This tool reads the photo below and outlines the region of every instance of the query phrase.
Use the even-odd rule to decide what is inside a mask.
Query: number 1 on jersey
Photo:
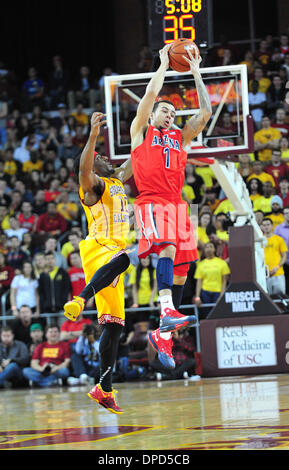
[[[128,200],[126,196],[118,196],[119,199],[121,204],[121,212],[128,212]]]
[[[166,157],[165,168],[170,168],[170,149],[168,148],[164,148],[164,153]]]

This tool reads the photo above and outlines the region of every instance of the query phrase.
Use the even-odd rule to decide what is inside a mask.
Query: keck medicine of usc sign
[[[277,364],[274,326],[272,325],[251,325],[233,326],[229,327],[225,326],[216,328],[216,339],[218,366],[220,369],[225,368],[233,368],[272,366]]]
[[[202,366],[202,371],[201,375],[204,377],[211,377],[250,374],[288,373],[289,369],[289,315],[259,315],[257,316],[244,316],[232,318],[219,318],[200,321],[200,335]]]

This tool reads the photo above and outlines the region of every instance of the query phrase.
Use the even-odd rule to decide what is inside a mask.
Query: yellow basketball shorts
[[[98,314],[98,324],[112,323],[112,322],[124,325],[125,321],[124,298],[124,275],[122,274],[109,286],[98,292],[95,296],[95,301]],[[94,239],[81,240],[79,246],[86,283],[87,285],[98,269],[110,262],[112,258],[114,258],[125,252],[120,247],[113,245],[101,245]]]

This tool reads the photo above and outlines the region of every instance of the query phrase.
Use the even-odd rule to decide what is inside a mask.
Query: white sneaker
[[[156,379],[157,381],[161,381],[162,379],[162,374],[159,372],[157,372],[156,375]]]
[[[183,374],[183,377],[186,381],[189,377],[188,373],[186,370]]]
[[[80,379],[73,377],[68,377],[67,380],[67,384],[70,386],[78,385],[80,383]]]
[[[188,378],[190,379],[187,380],[192,381],[197,381],[201,379],[202,378],[198,375],[194,375]]]
[[[84,373],[85,374],[82,374],[80,375],[79,380],[80,384],[81,384],[85,385],[89,383],[88,382],[89,376],[88,375]]]

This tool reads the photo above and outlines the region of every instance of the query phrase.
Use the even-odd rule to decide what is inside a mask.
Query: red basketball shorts
[[[174,263],[174,274],[181,276],[186,276],[191,262],[197,260],[198,256],[196,242],[194,236],[193,225],[188,215],[188,206],[184,201],[180,200],[178,202],[172,201],[169,202],[158,196],[148,198],[137,199],[134,204],[136,221],[140,234],[138,252],[139,258],[144,258],[153,253],[159,254],[166,246],[173,245],[177,248]]]

